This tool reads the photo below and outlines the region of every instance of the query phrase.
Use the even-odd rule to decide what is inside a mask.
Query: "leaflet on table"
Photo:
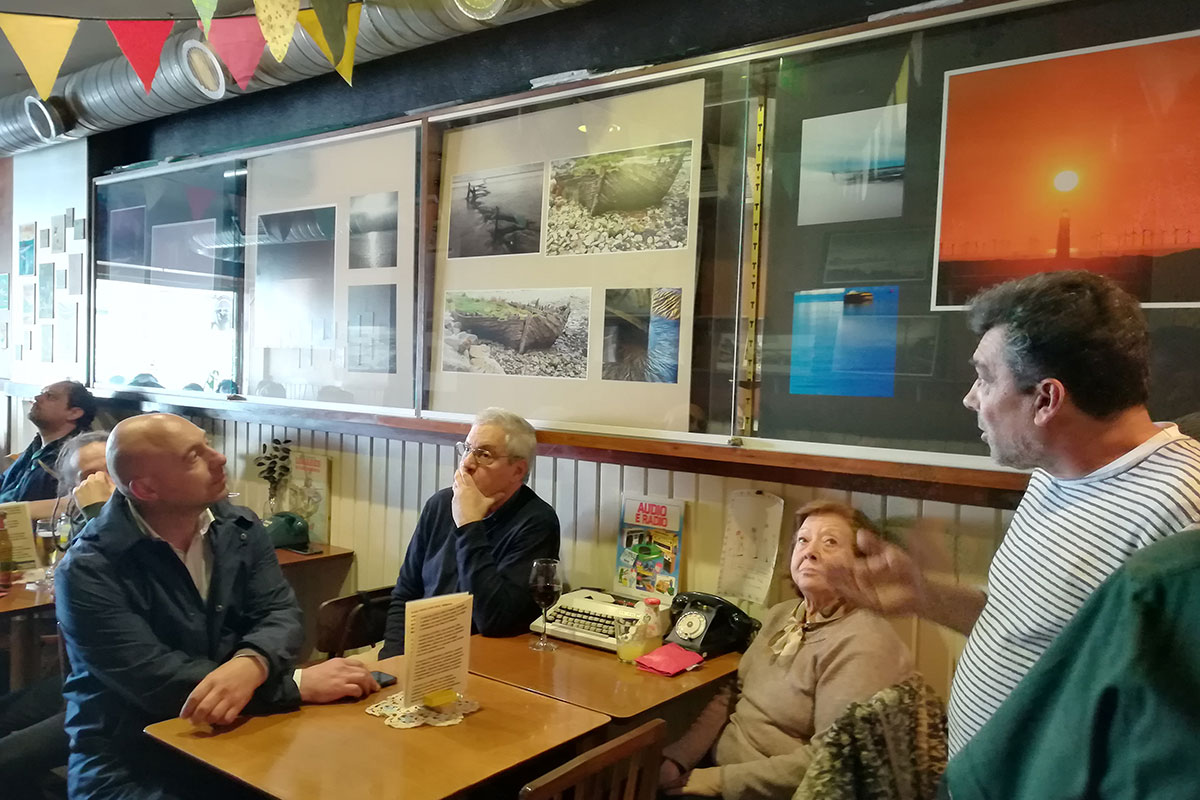
[[[668,602],[680,591],[680,564],[683,545],[684,501],[660,497],[624,495],[622,499],[622,508],[614,583],[614,589],[620,594],[630,594],[646,597],[657,597]]]
[[[731,493],[726,508],[724,534],[717,593],[724,597],[737,597],[766,605],[775,570],[777,552],[780,548],[784,501],[781,497],[761,491],[739,490]]]
[[[11,556],[8,560],[12,570],[25,570],[35,568],[38,564],[36,544],[32,523],[27,504],[20,502],[0,504],[0,531],[6,533],[11,544]]]
[[[409,703],[417,704],[436,692],[451,690],[464,695],[466,691],[472,611],[472,596],[466,592],[406,602],[405,625],[405,657],[404,696]]]

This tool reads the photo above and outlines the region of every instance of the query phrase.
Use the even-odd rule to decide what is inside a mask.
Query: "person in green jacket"
[[[109,435],[107,431],[93,431],[76,436],[61,448],[56,464],[56,471],[60,477],[60,509],[68,514],[72,522],[71,540],[87,522],[97,516],[116,488],[109,475],[106,460],[106,445]]]
[[[1200,528],[1191,528],[1137,552],[1096,591],[979,733],[950,762],[940,791],[951,800],[1094,798],[1109,800],[1192,800],[1200,795],[1200,575]]]

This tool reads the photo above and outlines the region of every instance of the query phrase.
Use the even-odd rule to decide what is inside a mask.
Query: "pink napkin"
[[[640,669],[667,677],[674,676],[697,666],[703,662],[703,657],[674,643],[668,643],[639,658],[635,662]]]

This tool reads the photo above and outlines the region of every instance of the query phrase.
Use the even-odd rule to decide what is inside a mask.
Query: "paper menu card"
[[[465,694],[467,678],[472,611],[472,596],[466,592],[406,602],[405,624],[405,657],[404,696],[409,704],[419,704],[429,695],[446,689]]]
[[[730,493],[726,508],[724,536],[717,592],[722,596],[738,597],[761,604],[766,603],[773,577],[780,540],[784,503],[782,498],[762,491],[740,490]]]
[[[12,553],[8,568],[14,570],[26,570],[35,568],[38,562],[35,535],[27,504],[20,502],[0,504],[0,528],[6,532],[11,543]],[[5,569],[4,565],[0,565],[0,569]]]

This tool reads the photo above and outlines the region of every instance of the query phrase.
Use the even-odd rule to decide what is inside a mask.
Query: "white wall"
[[[78,140],[15,156],[13,162],[12,276],[10,280],[10,317],[9,342],[12,359],[10,378],[19,383],[43,384],[66,378],[84,380],[86,369],[88,256],[84,256],[84,289],[82,295],[69,295],[67,289],[55,287],[55,306],[69,306],[74,312],[74,322],[69,322],[55,308],[55,318],[43,321],[39,316],[32,327],[23,321],[22,304],[25,286],[37,284],[37,275],[18,275],[19,228],[22,224],[35,223],[38,231],[51,228],[51,219],[71,208],[76,218],[88,218],[87,140]],[[65,253],[53,254],[50,248],[37,247],[35,264],[54,263],[56,271],[68,269],[70,253],[87,254],[88,239],[75,240],[73,230],[67,230]],[[43,361],[41,327],[54,328],[54,361]],[[23,345],[23,359],[16,359],[16,345]],[[27,348],[28,332],[32,332],[32,352]],[[88,237],[92,222],[88,219]]]

